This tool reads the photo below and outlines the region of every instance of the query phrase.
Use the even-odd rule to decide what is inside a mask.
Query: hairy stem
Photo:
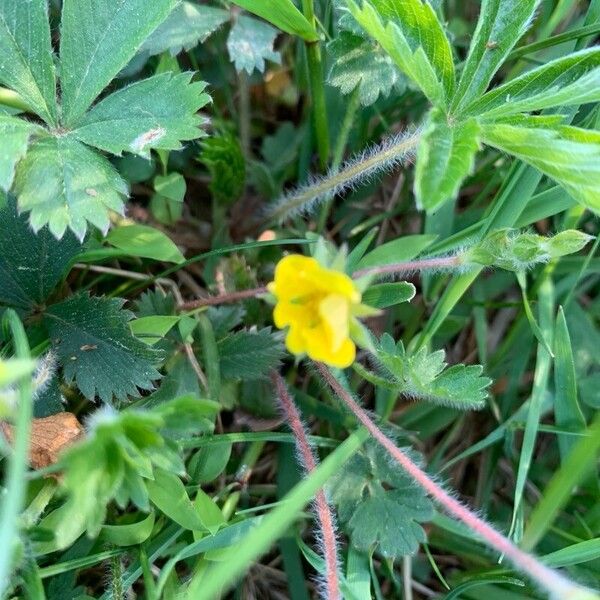
[[[365,276],[372,275],[376,276],[383,275],[389,275],[414,272],[424,270],[451,269],[463,264],[463,255],[455,255],[446,257],[435,257],[380,266],[369,267],[353,272],[353,278],[359,278]]]
[[[322,488],[315,494],[315,506],[319,524],[326,569],[325,580],[326,599],[331,600],[337,600],[341,598],[339,585],[338,570],[337,545],[333,515]],[[305,469],[308,474],[312,473],[317,467],[317,459],[310,446],[307,434],[299,413],[288,391],[285,381],[277,372],[272,371],[271,380],[276,390],[276,394],[287,421],[294,435],[299,456]]]
[[[434,481],[383,433],[371,419],[368,414],[339,382],[323,363],[315,363],[317,370],[330,387],[375,439],[403,469],[410,476],[435,500],[450,514],[462,522],[486,544],[508,558],[518,570],[529,576],[534,582],[549,593],[550,597],[565,600],[596,598],[595,594],[581,587],[543,564],[533,556],[521,550],[507,538],[471,511],[443,489]]]
[[[267,292],[267,288],[263,286],[256,288],[248,289],[214,296],[210,296],[191,301],[179,303],[179,310],[192,310],[201,307],[232,303],[242,300],[253,298],[265,293]]]

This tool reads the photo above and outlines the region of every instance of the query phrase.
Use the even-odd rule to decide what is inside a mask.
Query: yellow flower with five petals
[[[276,266],[274,280],[266,287],[275,297],[277,302],[274,311],[274,321],[276,326],[281,329],[288,327],[286,338],[286,345],[289,351],[296,355],[305,353],[314,360],[326,363],[334,367],[345,368],[353,363],[356,353],[356,346],[350,335],[354,315],[364,313],[360,292],[351,278],[343,272],[323,267],[315,258],[292,254],[283,258]]]

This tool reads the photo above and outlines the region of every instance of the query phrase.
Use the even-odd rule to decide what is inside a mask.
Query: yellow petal
[[[287,349],[294,354],[300,354],[306,352],[306,347],[304,339],[302,333],[301,329],[295,327],[291,327],[288,331],[285,341]]]
[[[337,351],[348,337],[349,333],[349,304],[347,298],[338,294],[330,294],[323,299],[319,304],[319,314],[323,322],[323,326],[330,341],[331,351]]]

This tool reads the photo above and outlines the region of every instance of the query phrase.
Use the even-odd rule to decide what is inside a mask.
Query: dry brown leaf
[[[31,426],[31,436],[29,456],[29,462],[34,469],[39,469],[56,463],[60,452],[72,445],[83,435],[84,429],[73,413],[63,412],[47,417],[33,419]],[[10,444],[14,442],[14,427],[4,422],[0,424],[0,429]]]

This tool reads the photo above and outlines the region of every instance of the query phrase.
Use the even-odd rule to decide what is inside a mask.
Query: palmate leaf
[[[487,144],[513,155],[536,168],[559,183],[575,200],[596,213],[600,213],[600,132],[581,129],[576,127],[559,125],[547,127],[543,126],[535,127],[536,117],[525,120],[523,125],[506,123],[484,123],[482,127],[481,140]]]
[[[362,0],[361,7],[352,0],[348,0],[348,7],[352,15],[368,34],[375,39],[392,58],[403,72],[417,84],[428,98],[436,105],[445,105],[453,93],[455,85],[455,71],[451,48],[442,26],[429,2],[422,0],[404,0],[394,2],[390,0]]]
[[[1,0],[0,5],[0,82],[19,93],[35,113],[48,123],[54,125],[56,121],[56,83],[48,16],[48,0]]]
[[[182,140],[192,140],[205,134],[198,128],[207,121],[195,113],[210,101],[210,97],[202,92],[206,84],[202,82],[191,83],[192,73],[173,74],[166,72],[132,84],[115,92],[101,101],[85,114],[72,134],[77,139],[105,151],[118,155],[125,151],[148,157],[151,149],[174,150],[180,149]]]
[[[279,336],[274,336],[269,327],[257,331],[245,330],[233,333],[218,341],[221,377],[231,379],[257,380],[266,377],[271,370],[278,367],[284,354],[283,345]]]
[[[459,82],[453,102],[453,112],[460,113],[463,108],[481,95],[488,87],[495,73],[505,60],[509,53],[526,31],[530,24],[540,0],[483,0],[477,25],[470,47],[466,62]]]
[[[391,464],[384,450],[374,440],[368,440],[361,451],[357,452],[329,481],[327,488],[331,500],[337,508],[339,517],[349,534],[351,544],[356,548],[363,551],[374,549],[387,558],[411,555],[417,551],[419,543],[424,542],[426,538],[420,522],[430,520],[433,516],[433,506],[422,490],[400,470]]]
[[[329,85],[339,88],[344,95],[353,92],[357,87],[362,106],[368,106],[372,104],[381,96],[387,96],[393,88],[403,82],[403,76],[388,54],[375,42],[350,31],[341,31],[335,39],[328,44],[327,48],[331,58],[331,68],[328,75],[327,81]]]
[[[161,377],[153,364],[160,358],[160,354],[133,336],[127,324],[134,314],[122,308],[124,300],[90,296],[81,293],[49,308],[44,315],[44,320],[67,382],[74,382],[85,397],[91,400],[97,396],[102,400],[110,403],[114,397],[120,400],[139,395],[138,388],[145,390],[153,389],[153,382]]]
[[[463,114],[482,115],[487,119],[510,116],[521,112],[534,111],[559,106],[578,105],[590,102],[600,101],[600,48],[594,47],[556,59],[544,65],[531,70],[517,78],[494,89],[472,103],[466,108]]]
[[[479,365],[454,365],[448,368],[444,360],[445,354],[443,350],[431,352],[423,347],[414,354],[407,354],[401,341],[396,344],[390,335],[384,334],[376,347],[376,360],[383,369],[383,376],[389,379],[390,386],[399,393],[459,409],[481,408],[488,396],[487,389],[492,381],[482,375],[483,368]]]
[[[219,8],[184,1],[179,4],[166,19],[143,44],[140,51],[153,55],[168,51],[174,56],[183,50],[189,50],[199,43],[203,42],[222,25],[230,19],[229,11]]]
[[[227,47],[230,58],[238,72],[244,70],[251,74],[255,69],[261,72],[265,70],[265,61],[269,60],[279,64],[281,60],[279,53],[274,50],[273,45],[279,32],[268,24],[248,16],[243,15],[238,17],[228,36]]]
[[[0,191],[0,303],[24,310],[28,312],[38,305],[42,305],[65,275],[73,259],[81,250],[81,245],[72,234],[67,234],[59,243],[47,229],[41,231],[36,235],[28,224],[26,216],[18,215],[14,198],[6,196]]]
[[[479,148],[479,138],[480,126],[476,119],[470,118],[454,123],[450,121],[444,112],[439,109],[434,108],[430,113],[417,153],[415,180],[415,193],[418,205],[431,212],[447,200],[452,199],[457,195],[463,180],[473,169],[475,155]]]
[[[5,116],[0,114],[0,138],[3,142],[0,146],[0,190],[8,191],[12,186],[16,164],[21,160],[26,153],[30,137],[35,131],[41,131],[41,128],[22,119],[10,116]]]
[[[31,146],[26,156],[18,165],[14,187],[18,198],[19,210],[30,211],[30,224],[36,232],[48,223],[51,232],[60,239],[69,227],[80,240],[85,237],[88,221],[105,233],[109,227],[109,210],[123,213],[124,197],[127,193],[127,185],[107,159],[71,137],[43,137]]]
[[[98,1],[64,0],[62,12],[60,49],[62,106],[63,110],[63,125],[70,127],[76,124],[99,94],[134,56],[148,36],[162,23],[177,4],[177,0],[116,0],[112,2]]]

